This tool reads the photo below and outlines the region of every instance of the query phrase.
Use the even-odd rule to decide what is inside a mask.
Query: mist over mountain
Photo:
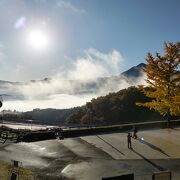
[[[109,124],[114,123],[114,124],[130,122],[134,122],[133,116],[137,116],[136,121],[145,121],[152,120],[152,116],[156,120],[162,118],[158,113],[152,112],[146,108],[138,107],[134,103],[139,102],[146,101],[147,99],[143,93],[138,91],[134,86],[141,84],[145,84],[145,75],[143,70],[147,66],[142,63],[133,67],[117,76],[105,77],[94,79],[90,81],[57,79],[49,78],[45,78],[42,80],[32,80],[26,83],[16,82],[1,81],[0,90],[9,90],[8,94],[13,94],[12,101],[8,96],[6,101],[13,104],[17,102],[22,106],[26,103],[32,102],[32,110],[23,113],[20,117],[25,119],[29,118],[33,119],[37,122],[49,124],[53,124],[64,125],[64,123],[69,124],[87,124],[87,116],[86,107],[90,102],[94,110],[94,124]],[[68,101],[72,101],[74,106],[65,108],[59,108],[59,104],[64,104]],[[73,97],[82,98],[83,100],[81,105],[74,101]],[[53,107],[49,108],[51,100],[52,101],[57,103],[57,107]],[[38,106],[40,105],[37,103],[46,103],[49,107]],[[21,92],[17,90],[21,88]],[[12,89],[15,90],[11,93]]]
[[[131,86],[135,86],[139,84],[145,84],[144,80],[145,76],[142,69],[146,66],[142,63],[116,76],[101,77],[90,79],[73,79],[59,78],[55,77],[45,78],[41,80],[32,80],[28,82],[20,82],[0,81],[0,94],[7,94],[11,96],[4,97],[5,101],[4,102],[4,109],[7,109],[25,111],[31,110],[37,108],[43,109],[50,108],[64,109],[65,108],[71,108],[85,104],[88,101],[99,96],[105,95],[111,92],[115,92],[121,89],[127,88]]]
[[[142,63],[138,65],[133,67],[126,71],[125,71],[118,76],[105,77],[101,77],[94,79],[85,81],[83,80],[69,80],[59,79],[60,83],[69,84],[73,87],[72,90],[71,90],[64,88],[59,88],[59,92],[56,93],[58,93],[80,94],[87,93],[95,93],[104,89],[107,88],[107,85],[112,86],[108,88],[110,89],[108,90],[114,90],[118,87],[114,87],[114,82],[116,85],[119,83],[134,85],[144,78],[144,74],[143,70],[146,66],[146,64]],[[41,80],[32,80],[29,82],[16,82],[4,81],[0,80],[0,90],[1,94],[6,93],[7,95],[8,89],[8,85],[9,87],[14,86],[25,86],[38,84],[40,83],[45,85],[52,84],[56,80],[52,78],[45,78]],[[46,89],[43,90],[46,91]]]

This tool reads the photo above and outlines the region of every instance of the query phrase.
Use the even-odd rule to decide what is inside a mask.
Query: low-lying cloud
[[[110,92],[114,92],[132,85],[144,84],[144,77],[143,73],[141,78],[131,79],[119,75],[120,68],[124,60],[120,52],[113,50],[108,53],[102,53],[95,49],[89,49],[84,52],[83,56],[71,61],[70,68],[63,71],[59,72],[52,77],[41,80],[37,80],[25,83],[18,83],[0,82],[0,94],[8,94],[12,96],[5,97],[4,105],[4,109],[15,109],[20,111],[24,111],[31,110],[35,108],[68,108],[82,105],[94,98],[99,96],[108,94]]]

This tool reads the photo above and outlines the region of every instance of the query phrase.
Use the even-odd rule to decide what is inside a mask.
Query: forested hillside
[[[48,108],[50,109],[34,109],[33,111],[29,111],[22,114],[25,116],[28,116],[32,118],[36,122],[48,124],[52,124],[57,125],[55,124],[62,125],[63,125],[65,120],[71,113],[75,112],[78,108],[64,109],[54,109]]]
[[[138,102],[145,102],[149,100],[146,96],[135,87],[129,87],[129,88],[121,90],[115,93],[109,93],[108,95],[99,97],[95,99],[92,99],[91,102],[86,103],[86,105],[79,108],[69,116],[66,120],[66,124],[89,124],[101,125],[118,124],[136,122],[152,121],[157,120],[161,120],[164,118],[163,117],[159,115],[160,114],[156,112],[144,107],[139,107],[135,104]]]

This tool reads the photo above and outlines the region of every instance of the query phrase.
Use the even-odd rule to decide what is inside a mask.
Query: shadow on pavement
[[[149,146],[151,148],[158,151],[163,154],[169,157],[171,157],[163,151],[163,150],[156,146],[146,141],[141,139],[142,138],[137,138],[138,141]]]
[[[180,131],[180,129],[175,128],[171,127],[171,129],[176,131]]]
[[[98,135],[96,135],[97,137],[110,146],[121,154],[124,155],[124,153],[123,153],[115,147],[113,146],[101,137]]]
[[[145,157],[141,154],[135,150],[133,149],[131,149],[131,150],[143,159],[149,163],[160,171],[164,171],[167,170],[167,169],[163,167],[156,164],[150,160]]]

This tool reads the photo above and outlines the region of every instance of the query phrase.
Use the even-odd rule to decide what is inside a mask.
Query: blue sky
[[[19,81],[27,81],[31,79],[40,79],[46,77],[57,76],[61,76],[68,73],[76,66],[76,75],[78,74],[83,76],[82,71],[78,72],[77,63],[79,59],[85,58],[86,60],[95,62],[94,65],[97,65],[96,60],[105,64],[104,57],[111,55],[114,50],[120,63],[117,63],[118,68],[114,67],[110,67],[111,61],[105,65],[101,64],[104,73],[97,74],[97,76],[105,76],[116,75],[125,70],[144,61],[148,51],[153,53],[156,51],[163,52],[163,43],[166,41],[178,42],[180,35],[180,13],[179,9],[180,5],[180,0],[100,0],[12,0],[0,0],[0,79],[4,80]],[[35,50],[32,43],[30,47],[26,41],[29,31],[32,31],[32,27],[41,30],[50,41],[46,49]],[[13,27],[23,16],[25,19],[24,25],[17,28]]]

